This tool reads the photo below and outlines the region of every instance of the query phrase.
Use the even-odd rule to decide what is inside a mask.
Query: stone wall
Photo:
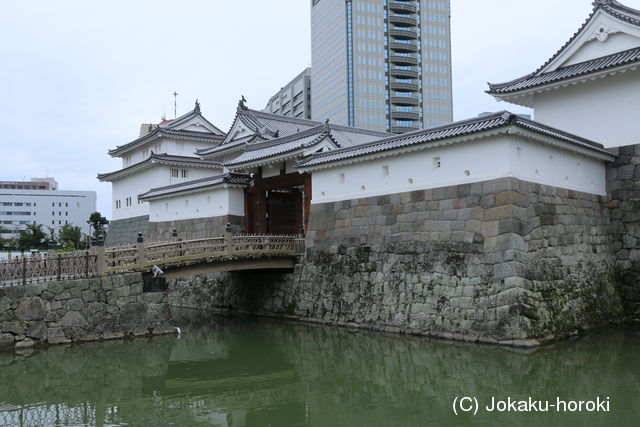
[[[241,235],[244,231],[244,217],[231,215],[226,216],[159,222],[149,222],[149,216],[143,216],[111,221],[105,243],[107,247],[135,244],[137,240],[137,233],[142,231],[145,242],[164,242],[174,240],[172,233],[175,228],[177,232],[177,239],[189,240],[220,236],[225,235],[226,223],[231,223],[233,233]]]
[[[148,234],[149,215],[111,221],[108,227],[108,231],[104,246],[109,247],[135,244],[137,240],[137,233],[142,232],[144,236]]]
[[[292,274],[255,272],[216,274],[176,280],[170,283],[170,303],[177,305],[290,317],[338,325],[347,325],[476,341],[522,345],[534,345],[543,340],[614,321],[623,317],[617,279],[620,266],[614,257],[615,237],[610,234],[611,221],[607,198],[504,178],[499,180],[312,206],[306,254]]]
[[[614,251],[624,298],[625,308],[629,311],[635,311],[636,315],[640,316],[640,145],[629,145],[631,146],[620,147],[616,161],[607,170],[609,198],[608,206],[611,212],[612,232],[615,236],[615,244]]]
[[[181,220],[162,222],[150,222],[145,237],[145,241],[152,242],[160,242],[173,240],[172,233],[174,229],[177,231],[177,239],[189,240],[221,236],[225,234],[227,223],[231,223],[233,234],[242,234],[244,230],[244,217],[229,215],[217,217],[202,218],[187,220]]]
[[[165,293],[143,293],[142,278],[140,274],[127,274],[100,278],[71,280],[22,286],[0,288],[0,347],[28,347],[40,344],[57,344],[81,341],[91,341],[161,333],[171,333],[175,330],[170,326],[171,316]]]

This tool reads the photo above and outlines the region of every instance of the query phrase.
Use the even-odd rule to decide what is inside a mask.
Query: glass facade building
[[[320,122],[328,118],[333,123],[389,132],[399,133],[446,124],[452,121],[450,22],[450,0],[311,0],[312,52],[312,118]]]

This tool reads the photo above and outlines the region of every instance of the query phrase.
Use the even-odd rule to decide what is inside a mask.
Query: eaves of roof
[[[572,148],[585,154],[595,156],[604,160],[613,160],[614,156],[601,145],[583,138],[519,117],[512,113],[506,111],[490,115],[458,122],[435,128],[408,133],[362,145],[312,155],[308,158],[298,162],[298,170],[312,170],[335,166],[339,164],[358,162],[368,160],[371,156],[380,157],[394,155],[403,150],[412,151],[445,144],[449,144],[482,137],[494,133],[503,133],[508,132],[510,128],[518,128],[530,135],[536,135],[550,143],[554,141]]]
[[[502,97],[506,95],[521,93],[527,91],[551,87],[563,84],[566,82],[571,81],[588,79],[604,73],[605,75],[615,71],[620,71],[624,69],[637,67],[640,63],[640,47],[598,58],[561,68],[551,72],[535,75],[529,75],[510,82],[498,84],[490,84],[490,89],[486,92],[497,97]]]
[[[218,156],[228,154],[244,149],[246,145],[250,144],[259,139],[266,141],[266,139],[255,133],[254,135],[243,137],[233,141],[213,147],[197,150],[195,154],[200,156],[204,156],[209,157],[213,155],[217,155]]]
[[[139,200],[146,201],[174,196],[177,194],[187,194],[205,191],[209,189],[221,186],[239,186],[244,187],[249,185],[252,179],[250,175],[231,172],[223,174],[214,176],[186,182],[162,187],[154,188],[138,196]]]
[[[199,118],[208,125],[213,128],[220,133],[220,136],[227,136],[224,132],[207,120],[201,113],[199,105],[197,104],[195,109],[175,119],[167,121],[161,128],[166,129],[173,129],[187,122],[195,117]]]
[[[171,137],[188,140],[214,142],[221,142],[225,137],[225,135],[217,135],[210,133],[192,131],[178,130],[163,128],[156,128],[151,132],[129,143],[107,152],[112,156],[118,156],[144,144],[160,137]]]
[[[237,158],[224,163],[224,166],[231,168],[243,168],[265,163],[274,158],[281,160],[297,155],[301,151],[307,149],[319,143],[328,138],[339,148],[339,144],[330,135],[330,131],[323,129],[314,128],[304,132],[277,140],[254,145],[248,148],[242,155]]]
[[[138,163],[116,171],[103,174],[98,174],[97,178],[101,181],[113,181],[148,168],[156,164],[165,165],[191,166],[209,168],[220,168],[223,166],[218,162],[191,157],[175,156],[164,154],[156,154],[152,153],[150,157]]]
[[[571,68],[572,66],[564,67],[548,73],[541,73],[545,68],[559,57],[565,50],[569,48],[572,44],[589,24],[598,11],[602,11],[616,18],[633,25],[640,26],[640,11],[625,6],[614,0],[594,0],[594,9],[582,25],[564,45],[550,58],[534,72],[508,82],[495,84],[488,83],[490,89],[486,92],[500,98],[501,91],[505,88],[516,86],[522,83],[537,81],[538,78],[543,78],[548,74],[547,78],[553,79],[553,73],[558,72],[563,73],[563,70]],[[597,61],[616,55],[616,54],[605,57],[596,59],[579,64],[574,64],[584,66],[590,62]],[[595,73],[595,71],[590,72],[583,72],[585,77],[591,73]],[[568,77],[562,80],[570,79],[572,77]],[[527,89],[518,89],[522,91]]]

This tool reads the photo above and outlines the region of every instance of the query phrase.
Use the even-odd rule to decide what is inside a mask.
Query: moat
[[[640,372],[636,357],[640,349],[640,328],[632,327],[602,330],[529,351],[406,336],[251,318],[205,317],[196,320],[191,312],[176,319],[181,326],[182,335],[0,352],[0,426],[317,426],[418,426],[422,425],[563,426],[635,425],[639,418]],[[453,414],[453,399],[469,395],[488,405],[492,398],[590,400],[610,398],[610,411],[598,413],[487,413],[480,410],[477,416]]]

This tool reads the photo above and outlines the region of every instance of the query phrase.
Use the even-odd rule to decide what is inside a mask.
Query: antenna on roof
[[[174,91],[173,95],[174,97],[174,118],[177,118],[177,97],[178,95],[177,91]]]

